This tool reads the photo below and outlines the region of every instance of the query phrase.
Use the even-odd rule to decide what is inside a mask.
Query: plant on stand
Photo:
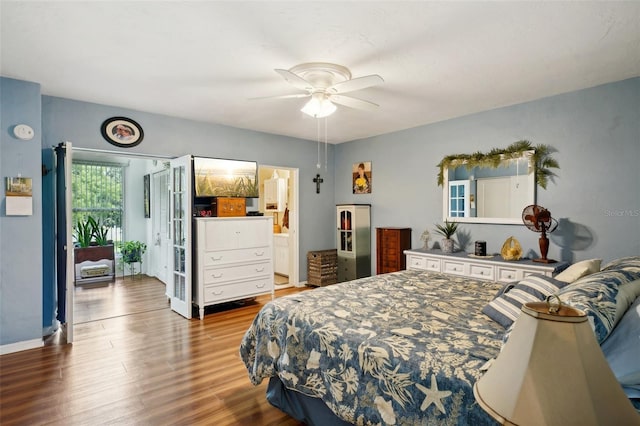
[[[146,244],[139,241],[125,241],[120,244],[120,250],[122,257],[122,262],[128,266],[130,271],[131,276],[135,275],[135,267],[136,263],[140,263],[140,271],[142,268],[143,256],[147,248]]]
[[[458,223],[454,222],[448,222],[446,219],[444,225],[440,224],[436,224],[436,232],[441,235],[445,237],[442,241],[442,251],[445,253],[452,253],[454,250],[454,242],[451,238],[456,232],[458,228]]]

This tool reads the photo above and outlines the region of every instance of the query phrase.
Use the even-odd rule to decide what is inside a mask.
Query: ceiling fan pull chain
[[[328,151],[328,138],[327,134],[328,118],[323,119],[325,120],[325,171],[329,170],[328,169],[328,159],[327,155]]]
[[[320,151],[320,120],[316,119],[317,125],[317,165],[316,163],[317,169],[321,169]]]

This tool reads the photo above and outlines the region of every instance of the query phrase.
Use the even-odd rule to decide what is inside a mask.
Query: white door
[[[167,285],[168,281],[168,266],[170,249],[171,245],[169,219],[170,204],[169,181],[169,170],[164,170],[153,174],[153,182],[151,194],[152,209],[151,213],[153,244],[150,251],[151,266],[151,270],[154,276]],[[169,288],[167,287],[167,294],[169,294]]]
[[[449,208],[448,217],[469,217],[470,213],[470,189],[469,180],[458,180],[456,181],[449,181],[449,198],[448,202]]]
[[[192,208],[191,204],[192,194],[192,157],[189,155],[170,160],[170,218],[171,252],[169,264],[171,265],[168,286],[171,290],[171,309],[188,319],[192,317],[192,287],[191,260]]]
[[[74,338],[73,323],[73,313],[75,285],[74,280],[73,239],[72,218],[72,145],[69,141],[62,144],[65,150],[64,165],[65,198],[66,236],[66,343],[72,343]]]

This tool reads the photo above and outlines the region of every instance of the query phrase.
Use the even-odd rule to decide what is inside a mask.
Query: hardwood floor
[[[118,277],[115,281],[111,282],[77,285],[74,292],[74,315],[73,322],[76,324],[108,318],[160,309],[166,309],[168,305],[168,300],[166,296],[166,289],[165,284],[155,278],[144,275],[139,275],[134,277],[128,276]]]
[[[41,348],[0,356],[0,422],[3,426],[22,425],[302,425],[268,403],[265,397],[266,381],[258,386],[253,386],[239,357],[238,348],[243,335],[257,312],[271,297],[262,296],[243,304],[208,308],[204,321],[198,319],[186,320],[166,307],[75,324],[75,342],[71,345],[51,344]],[[301,290],[293,288],[277,291],[276,297]],[[127,305],[127,298],[121,298],[119,303]],[[104,299],[99,306],[109,304]],[[110,294],[117,295],[115,288]]]

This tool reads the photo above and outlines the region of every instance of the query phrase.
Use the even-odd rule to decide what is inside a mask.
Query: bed
[[[299,420],[311,425],[344,424],[408,424],[495,425],[495,421],[479,407],[473,396],[473,384],[485,372],[487,361],[498,355],[507,327],[489,316],[486,308],[506,294],[516,298],[523,284],[539,280],[559,286],[548,291],[555,293],[565,286],[570,296],[575,284],[559,282],[550,278],[531,277],[509,286],[427,271],[407,270],[334,285],[279,298],[265,305],[258,314],[242,340],[240,354],[253,385],[269,379],[267,397],[272,404]],[[637,271],[624,276],[625,282],[640,279],[640,258],[636,258]],[[623,314],[615,309],[618,319],[608,323],[611,331]],[[637,296],[627,296],[625,311]],[[635,288],[640,289],[640,281],[636,281]]]

